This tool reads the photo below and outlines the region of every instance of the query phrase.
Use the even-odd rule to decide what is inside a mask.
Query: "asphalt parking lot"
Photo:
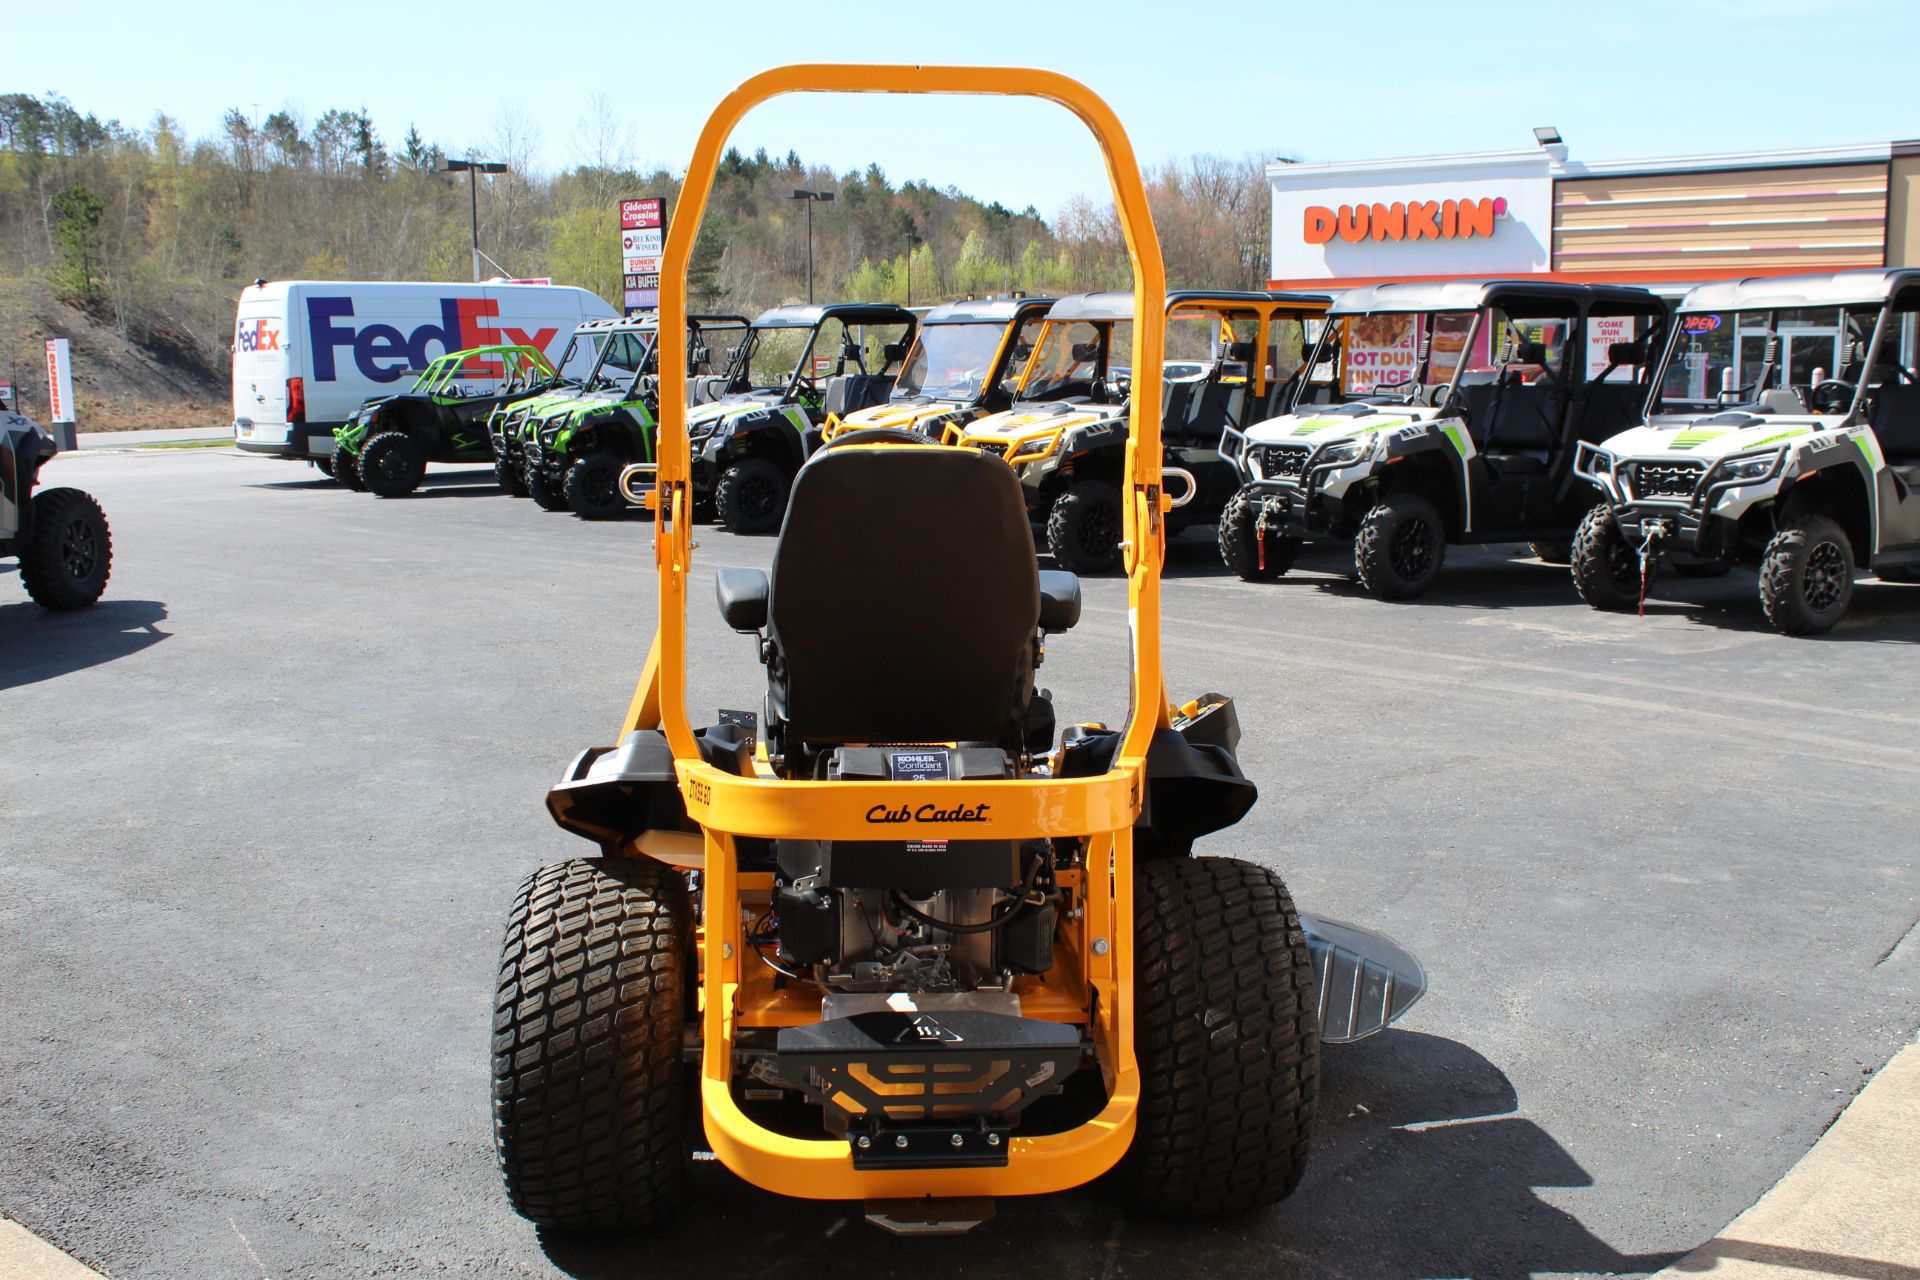
[[[677,1231],[618,1242],[544,1239],[505,1207],[489,1146],[487,1053],[498,930],[519,878],[536,864],[587,850],[546,818],[542,795],[577,749],[612,740],[652,631],[654,590],[646,525],[585,524],[497,494],[487,471],[436,470],[420,495],[388,502],[342,491],[305,469],[215,449],[107,454],[56,461],[47,478],[99,496],[115,528],[116,568],[104,602],[75,616],[43,615],[0,570],[0,958],[0,1210],[116,1277],[936,1275],[1421,1277],[1644,1274],[1709,1237],[1774,1182],[1920,1022],[1915,786],[1920,780],[1920,588],[1861,582],[1850,618],[1825,640],[1791,641],[1768,630],[1748,577],[1662,584],[1646,619],[1591,613],[1559,569],[1484,552],[1455,554],[1439,589],[1418,604],[1373,603],[1344,580],[1342,555],[1314,551],[1279,585],[1240,584],[1197,533],[1175,543],[1166,592],[1166,657],[1172,693],[1235,693],[1261,800],[1248,821],[1202,846],[1276,866],[1306,909],[1386,929],[1426,961],[1432,994],[1393,1032],[1326,1053],[1318,1146],[1301,1192],[1265,1216],[1197,1226],[1127,1217],[1101,1188],[1003,1205],[993,1222],[963,1240],[895,1240],[865,1227],[855,1205],[780,1201],[702,1165],[697,1206]],[[1065,721],[1124,713],[1125,585],[1089,582],[1085,621],[1051,643],[1043,676]],[[749,641],[723,628],[700,585],[693,610],[693,705],[756,707],[762,679]],[[698,565],[766,564],[773,543],[707,530]],[[875,679],[913,679],[911,655],[877,655]]]

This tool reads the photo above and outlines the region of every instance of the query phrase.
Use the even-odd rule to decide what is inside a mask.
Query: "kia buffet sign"
[[[659,301],[660,260],[662,256],[667,208],[665,199],[658,197],[623,198],[619,203],[623,285],[623,311],[628,312],[657,309]]]
[[[1272,279],[1274,287],[1346,286],[1394,280],[1525,275],[1549,270],[1553,201],[1552,160],[1543,150],[1331,164],[1272,164],[1266,169],[1272,192]]]

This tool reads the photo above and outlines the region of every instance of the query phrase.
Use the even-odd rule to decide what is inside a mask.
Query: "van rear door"
[[[236,441],[284,445],[288,437],[287,380],[291,375],[284,295],[242,300],[237,314],[232,369],[232,394]]]

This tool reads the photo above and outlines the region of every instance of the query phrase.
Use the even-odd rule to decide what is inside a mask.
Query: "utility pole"
[[[806,202],[807,216],[807,237],[806,260],[807,300],[810,305],[814,301],[813,290],[813,208],[816,203],[831,202],[835,199],[834,193],[799,189],[794,189],[790,198]]]
[[[482,280],[481,262],[482,256],[478,243],[477,214],[477,178],[480,173],[497,174],[507,172],[508,167],[506,163],[472,159],[463,160],[447,159],[441,172],[468,172],[470,180],[470,206],[472,263],[473,279],[477,283]]]

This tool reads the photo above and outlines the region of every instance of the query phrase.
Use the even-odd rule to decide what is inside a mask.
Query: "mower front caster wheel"
[[[1308,1158],[1318,1086],[1319,1026],[1316,988],[1307,940],[1286,886],[1270,870],[1240,860],[1210,857],[1178,857],[1148,862],[1136,873],[1135,947],[1136,1055],[1142,1084],[1136,1135],[1119,1171],[1127,1197],[1143,1210],[1184,1217],[1245,1213],[1280,1201],[1297,1187]]]
[[[520,1214],[539,1225],[566,1230],[620,1230],[652,1226],[672,1219],[685,1194],[691,1151],[683,1031],[692,979],[692,905],[683,875],[649,859],[575,859],[542,867],[523,883],[507,924],[499,973],[492,1050],[493,1116],[496,1152],[510,1202]]]

